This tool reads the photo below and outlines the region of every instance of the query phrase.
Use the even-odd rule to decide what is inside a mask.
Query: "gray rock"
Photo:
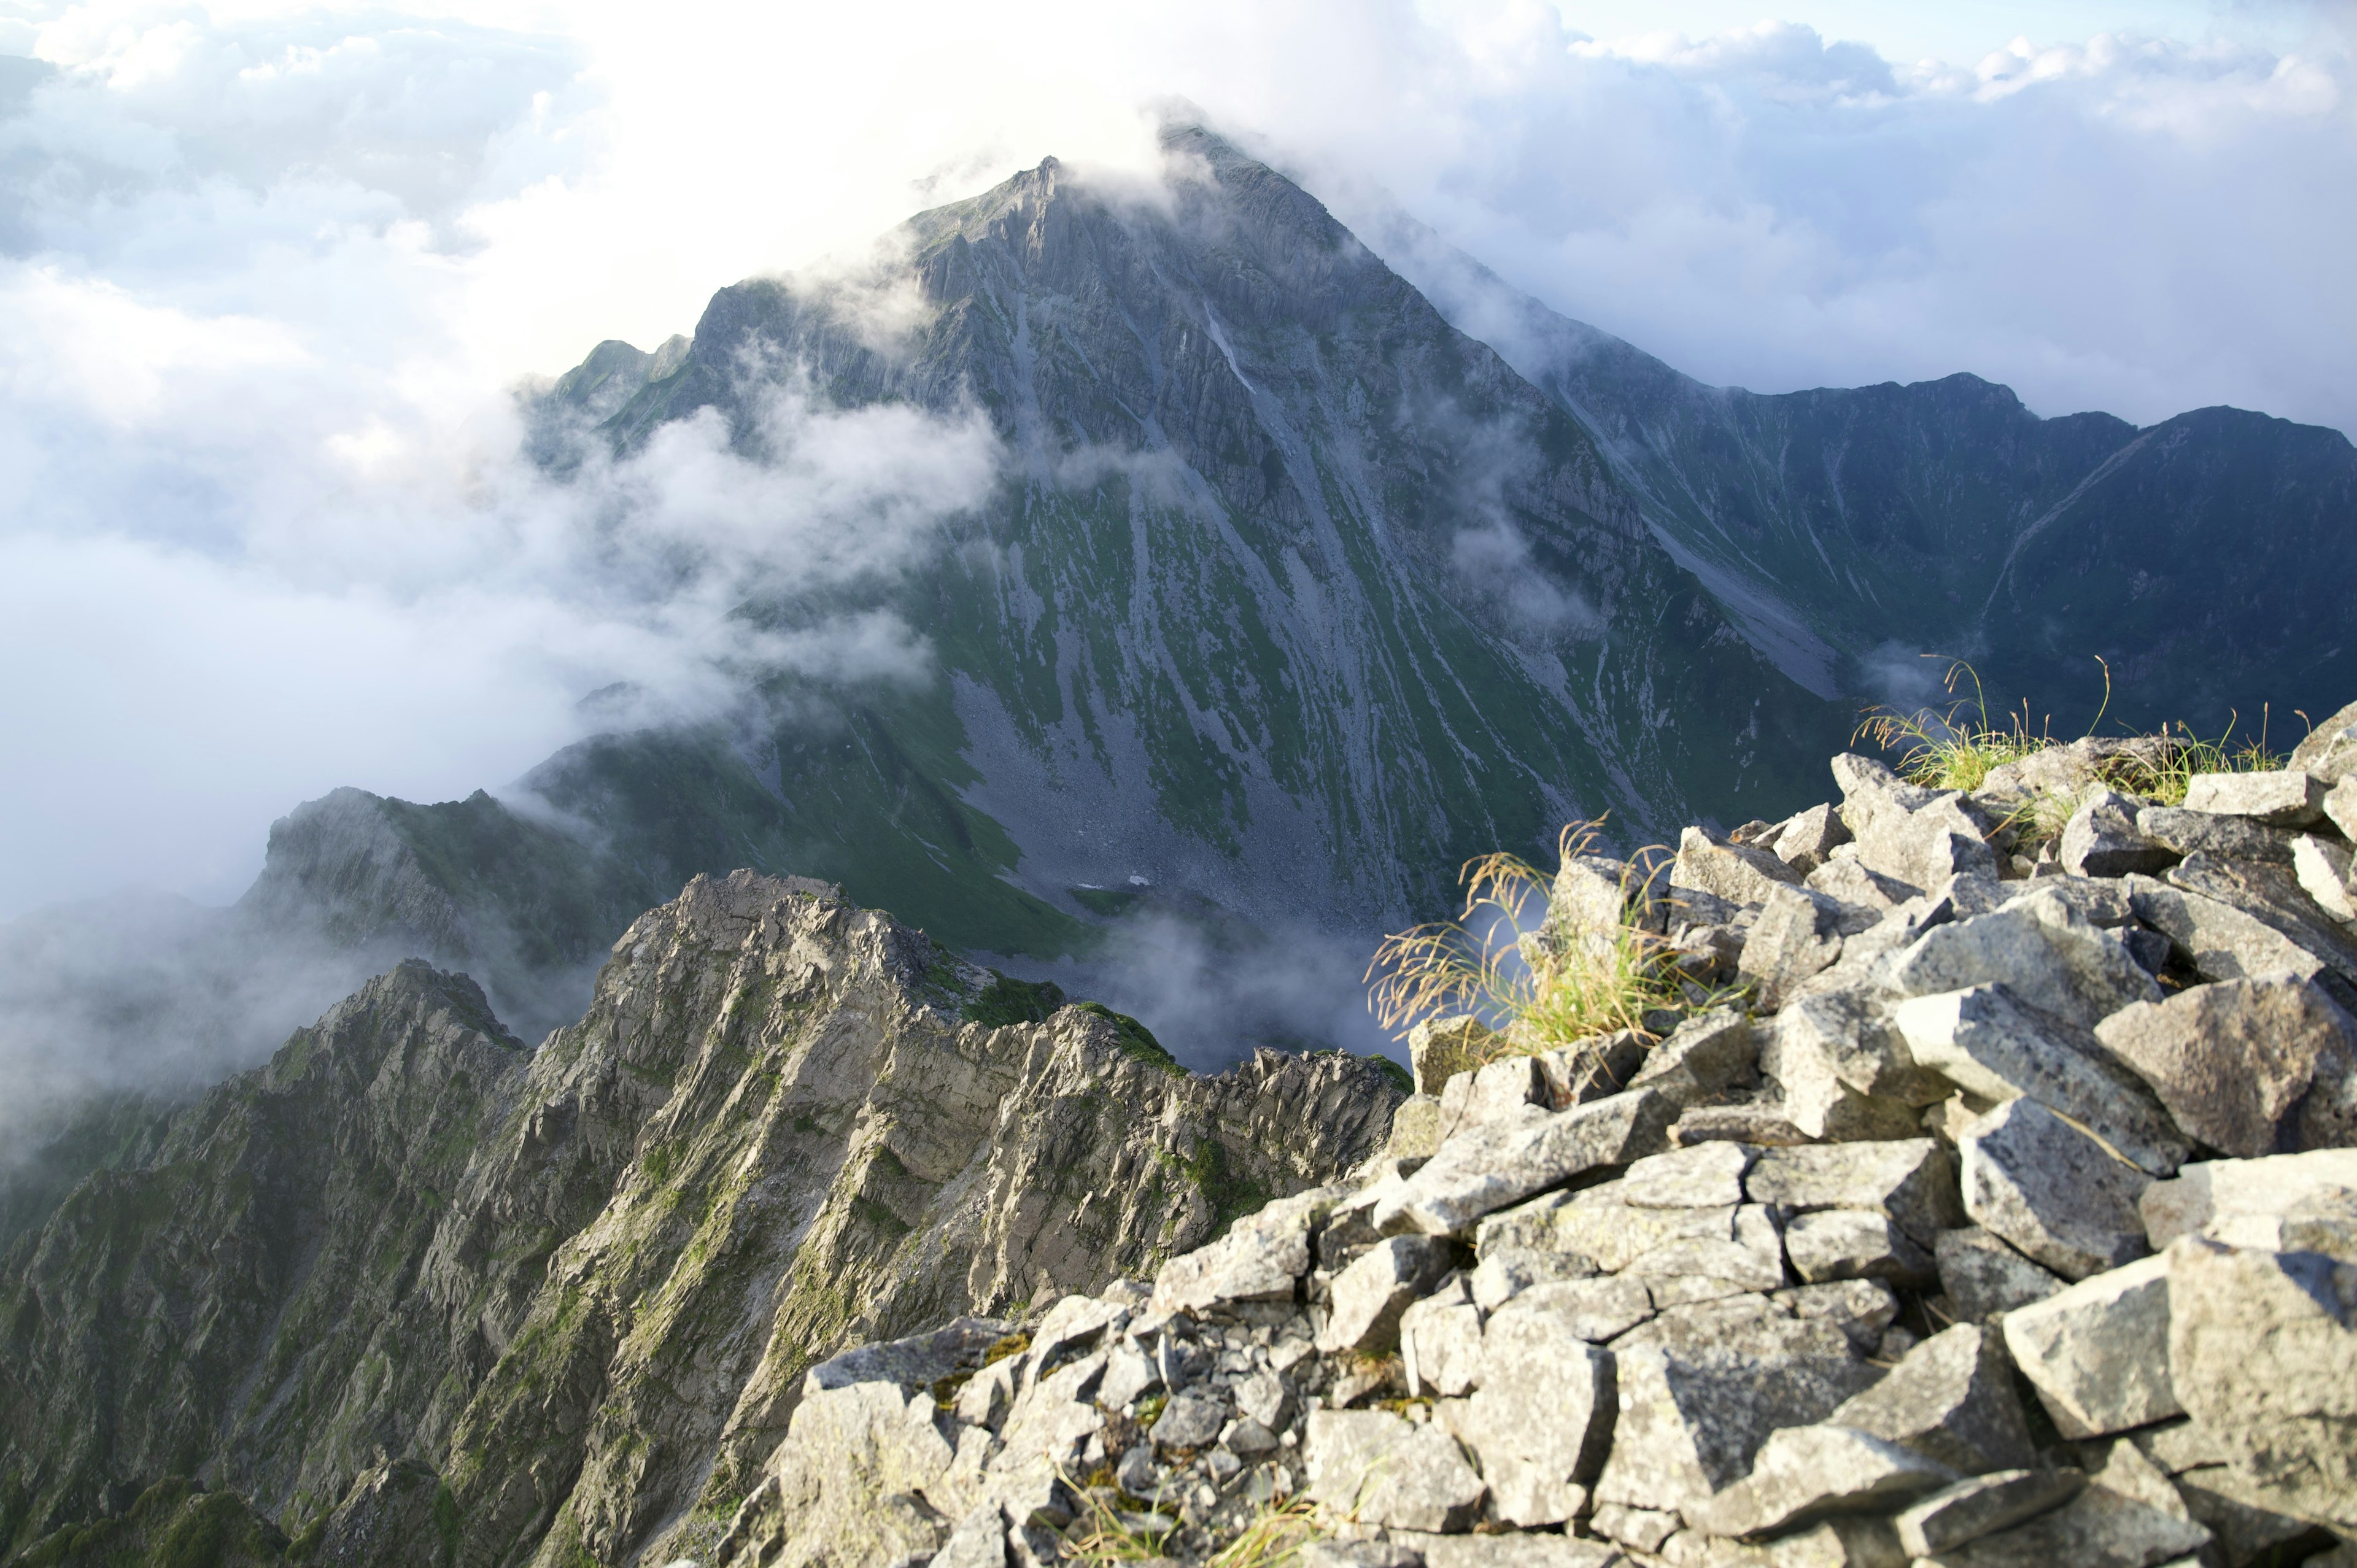
[[[1616,1406],[1613,1356],[1570,1337],[1543,1310],[1501,1311],[1484,1327],[1479,1386],[1458,1419],[1457,1431],[1477,1455],[1496,1516],[1523,1529],[1563,1523],[1586,1501],[1585,1481],[1594,1478],[1610,1445]]]
[[[2115,877],[2133,873],[2157,873],[2181,857],[2179,852],[2146,835],[2137,826],[2136,816],[2140,802],[2108,789],[2097,789],[2083,798],[2065,825],[2060,843],[2060,861],[2069,874],[2083,877]]]
[[[2169,1376],[2169,1320],[2168,1271],[2165,1260],[2155,1256],[2093,1276],[2045,1299],[2012,1312],[2004,1319],[2004,1340],[2064,1437],[2082,1438],[2130,1430],[2175,1416],[2182,1411]]]
[[[1453,1139],[1375,1209],[1374,1223],[1386,1235],[1411,1231],[1437,1235],[1469,1231],[1483,1216],[1602,1165],[1622,1165],[1659,1149],[1675,1109],[1664,1097],[1636,1090],[1521,1122],[1490,1124]]]
[[[1769,1033],[1761,1059],[1762,1070],[1776,1083],[1778,1112],[1809,1140],[1859,1142],[1905,1138],[1921,1130],[1919,1110],[1903,1099],[1879,1097],[1864,1092],[1844,1079],[1837,1047],[1889,1044],[1897,1061],[1907,1062],[1903,1043],[1878,1018],[1871,1020],[1871,1033],[1849,1041],[1819,1026],[1820,1020],[1803,1011],[1803,1005],[1786,1008]],[[1921,1082],[1947,1087],[1931,1074],[1918,1072],[1910,1062],[1905,1070]]]
[[[804,1398],[824,1391],[869,1382],[891,1382],[907,1391],[929,1385],[978,1358],[1009,1331],[1010,1325],[997,1319],[962,1316],[936,1330],[905,1338],[858,1346],[811,1367],[802,1378]]]
[[[2115,1066],[2092,1033],[2033,1009],[2002,983],[1910,999],[1894,1010],[1894,1020],[1918,1063],[1986,1102],[2031,1098],[2083,1124],[2142,1169],[2155,1176],[2168,1176],[2191,1151],[2169,1114],[2137,1079]],[[2131,1004],[2126,1014],[2142,1007],[2158,1011],[2169,1004]]]
[[[2357,1532],[2357,1267],[2314,1253],[2277,1253],[2227,1247],[2191,1236],[2174,1241],[2168,1252],[2169,1379],[2185,1411],[2224,1453],[2259,1505],[2347,1533]]]
[[[2246,1498],[2250,1488],[2230,1466],[2220,1465],[2194,1469],[2174,1477],[2174,1484],[2191,1518],[2211,1530],[2227,1563],[2240,1565],[2262,1563],[2277,1550],[2313,1533],[2317,1528],[2305,1520],[2253,1503]]]
[[[1124,1341],[1109,1349],[1104,1376],[1096,1398],[1109,1409],[1118,1409],[1132,1402],[1161,1384],[1162,1379],[1155,1360],[1132,1342]],[[962,1398],[959,1409],[962,1418],[965,1408]],[[985,1421],[980,1424],[996,1424]]]
[[[1737,1142],[1762,1147],[1797,1146],[1813,1141],[1810,1135],[1792,1122],[1779,1100],[1753,1100],[1746,1102],[1693,1107],[1681,1112],[1672,1129],[1671,1141],[1676,1146],[1690,1147],[1714,1142]]]
[[[1872,919],[1848,920],[1851,911],[1833,897],[1798,886],[1771,888],[1745,941],[1738,963],[1738,972],[1757,985],[1761,1007],[1773,1010],[1794,987],[1832,965],[1841,954],[1846,923],[1860,930]]]
[[[2357,1149],[2336,1149],[2243,1160],[2225,1160],[2188,1165],[2170,1181],[2153,1183],[2139,1198],[2140,1217],[2152,1247],[2158,1251],[2222,1219],[2288,1216],[2334,1192],[2357,1191]]]
[[[1263,1369],[1239,1380],[1232,1391],[1239,1413],[1274,1430],[1281,1429],[1291,1422],[1294,1412],[1294,1401],[1282,1378],[1273,1371]]]
[[[1478,1069],[1496,1049],[1496,1033],[1472,1015],[1457,1015],[1421,1022],[1409,1030],[1408,1044],[1415,1093],[1438,1097],[1448,1079],[1459,1073]]]
[[[1668,879],[1673,889],[1700,891],[1741,906],[1762,904],[1775,886],[1797,884],[1801,875],[1768,851],[1716,839],[1699,827],[1685,827]]]
[[[1946,1151],[1933,1139],[1919,1138],[1865,1144],[1821,1144],[1762,1150],[1744,1180],[1750,1199],[1801,1214],[1824,1209],[1864,1210],[1888,1216],[1908,1235],[1928,1246],[1942,1230],[1960,1224],[1954,1168]]]
[[[1281,1446],[1277,1435],[1267,1425],[1249,1417],[1241,1417],[1229,1423],[1220,1434],[1220,1444],[1236,1456],[1249,1460],[1270,1453]]]
[[[2343,923],[2357,921],[2357,876],[2352,876],[2352,853],[2345,843],[2304,833],[2293,842],[2292,866],[2300,887],[2328,914]]]
[[[1970,1477],[1924,1498],[1900,1512],[1895,1521],[1900,1544],[1910,1558],[1930,1558],[2038,1516],[2072,1500],[2085,1485],[2085,1475],[2073,1467],[2010,1469]]]
[[[1408,1541],[1427,1568],[1627,1568],[1625,1558],[1598,1541],[1541,1532],[1431,1536],[1394,1530],[1394,1540]]]
[[[1292,1301],[1299,1280],[1310,1271],[1309,1234],[1346,1195],[1347,1189],[1337,1185],[1275,1200],[1236,1223],[1226,1236],[1196,1251],[1171,1260],[1158,1273],[1148,1310],[1163,1317],[1184,1312],[1200,1313],[1225,1302]]]
[[[1456,1075],[1445,1084],[1440,1099],[1440,1129],[1443,1142],[1474,1126],[1525,1114],[1525,1107],[1548,1105],[1550,1099],[1546,1078],[1538,1061],[1531,1056],[1512,1056]]]
[[[2169,886],[2218,900],[2248,914],[2327,964],[2335,972],[2329,983],[2339,983],[2347,993],[2337,993],[2346,1005],[2357,1005],[2357,990],[2348,990],[2351,982],[2357,981],[2357,934],[2328,913],[2300,886],[2291,865],[2231,863],[2204,854],[2191,854],[2167,874]]]
[[[1861,1095],[1896,1101],[1910,1108],[1934,1103],[1951,1091],[1941,1077],[1920,1068],[1888,1012],[1864,986],[1854,986],[1797,999],[1780,1013],[1775,1025],[1780,1074],[1792,1072],[1792,1053],[1807,1051],[1820,1058],[1835,1077]]]
[[[2060,1507],[1921,1561],[1917,1568],[2151,1568],[2200,1551],[2211,1540],[2206,1529],[2103,1486],[2090,1484]]]
[[[1796,872],[1805,876],[1824,864],[1834,848],[1851,840],[1851,833],[1832,804],[1821,804],[1793,815],[1777,827],[1769,843],[1773,853]]]
[[[1215,1441],[1230,1417],[1229,1401],[1219,1391],[1200,1388],[1185,1391],[1171,1396],[1148,1434],[1157,1446],[1168,1449],[1192,1449],[1206,1446]]]
[[[1757,1081],[1757,1049],[1750,1023],[1743,1013],[1731,1009],[1720,1009],[1687,1020],[1652,1049],[1629,1084],[1631,1090],[1652,1090],[1680,1107],[1700,1104],[1733,1086]]]
[[[1667,1539],[1681,1527],[1682,1521],[1678,1514],[1608,1503],[1597,1509],[1587,1523],[1597,1535],[1648,1554],[1657,1552]]]
[[[1976,1225],[1942,1231],[1934,1244],[1934,1256],[1943,1291],[1948,1296],[1952,1315],[1960,1321],[1981,1322],[2050,1296],[2067,1287],[2062,1280]]]
[[[1834,1209],[1798,1214],[1784,1228],[1784,1247],[1794,1273],[1808,1283],[1873,1277],[1918,1287],[1931,1285],[1937,1278],[1930,1251],[1911,1238],[1886,1215],[1862,1210]]]
[[[1569,1047],[1543,1053],[1534,1058],[1544,1087],[1544,1096],[1538,1102],[1556,1111],[1606,1098],[1627,1090],[1649,1058],[1645,1040],[1632,1031],[1624,1030],[1585,1039]]]
[[[1334,1513],[1367,1527],[1450,1533],[1466,1531],[1480,1517],[1486,1487],[1450,1434],[1434,1424],[1415,1425],[1387,1412],[1318,1410],[1308,1416],[1304,1444],[1308,1497]]]
[[[1790,1315],[1793,1320],[1835,1328],[1860,1355],[1875,1354],[1891,1332],[1899,1304],[1888,1286],[1877,1280],[1852,1280],[1789,1287],[1770,1294],[1768,1299],[1773,1308]]]
[[[2089,1027],[2117,1008],[2136,1001],[2158,1001],[2160,990],[2116,935],[2095,926],[2060,895],[2034,891],[1989,914],[1932,928],[1900,956],[1892,968],[1892,983],[1903,995],[1917,996],[1953,992],[1992,982],[2003,982],[2022,1000],[2067,1021]]]
[[[1731,1282],[1737,1289],[1769,1289],[1783,1283],[1781,1254],[1773,1220],[1760,1205],[1735,1205],[1712,1208],[1676,1208],[1632,1206],[1624,1201],[1621,1184],[1615,1183],[1581,1191],[1534,1213],[1546,1216],[1544,1231],[1531,1231],[1549,1250],[1587,1259],[1602,1273],[1637,1272],[1651,1276],[1694,1276]]]
[[[1951,1468],[1921,1454],[1842,1425],[1824,1424],[1778,1430],[1760,1447],[1750,1472],[1742,1481],[1682,1509],[1690,1526],[1721,1536],[1750,1536],[1785,1530],[1835,1512],[1885,1511],[1946,1486],[1956,1478]]]
[[[1632,1207],[1679,1208],[1733,1207],[1744,1201],[1743,1177],[1757,1155],[1754,1150],[1737,1143],[1713,1143],[1648,1156],[1632,1164],[1618,1185],[1620,1201]]]
[[[1444,1238],[1421,1235],[1395,1235],[1380,1241],[1332,1280],[1329,1319],[1317,1342],[1324,1351],[1352,1350],[1380,1354],[1397,1348],[1400,1316],[1409,1305],[1428,1292],[1454,1264],[1457,1249]]]
[[[2326,818],[2344,839],[2357,842],[2357,784],[2352,784],[2347,776],[2341,776],[2333,785],[2325,799],[2324,809]]]
[[[2352,703],[2316,725],[2291,753],[2287,766],[2329,781],[2338,781],[2357,769],[2357,703]]]
[[[958,1523],[930,1563],[929,1568],[1006,1568],[1008,1554],[1005,1521],[997,1503],[992,1502],[974,1507]]]
[[[1115,1468],[1115,1480],[1124,1491],[1136,1498],[1150,1499],[1155,1497],[1160,1474],[1153,1447],[1148,1444],[1137,1444],[1125,1450]]]
[[[1391,1160],[1425,1159],[1437,1153],[1442,1141],[1438,1099],[1416,1093],[1408,1097],[1394,1108],[1389,1134],[1381,1157]]]
[[[2141,807],[2135,820],[2139,832],[2179,859],[2198,853],[2222,860],[2280,865],[2291,864],[2293,833],[2287,830],[2267,827],[2241,817],[2219,815],[2176,807]]]
[[[2302,827],[2322,820],[2322,804],[2330,783],[2297,768],[2276,770],[2194,775],[2189,781],[2183,802],[2186,810],[2248,819],[2270,827]]]
[[[2179,1125],[2202,1143],[2241,1158],[2357,1144],[2357,1026],[2322,989],[2293,975],[2227,980],[2185,991],[2162,1003],[2133,1004],[2104,1022],[2095,1032],[2102,1044],[2150,1084]]]
[[[1974,1122],[1960,1140],[1964,1207],[1976,1223],[2067,1280],[2080,1280],[2142,1256],[2148,1250],[2136,1200],[2151,1177],[2107,1152],[2099,1142],[2033,1100],[2016,1100]]]
[[[1479,1372],[1482,1328],[1482,1308],[1471,1300],[1426,1299],[1409,1305],[1399,1320],[1399,1343],[1410,1397],[1459,1397],[1469,1391]]]
[[[1846,1402],[1826,1418],[1829,1423],[1849,1427],[1919,1453],[1964,1475],[2031,1465],[2037,1461],[2028,1427],[2013,1382],[2011,1363],[1995,1330],[1960,1323],[1913,1347],[1884,1380]]]
[[[2257,977],[2283,973],[2311,980],[2329,972],[2327,961],[2255,917],[2221,900],[2139,876],[2129,881],[2139,918],[2169,938],[2176,953],[2205,979],[2214,981]]]
[[[1425,1558],[1411,1547],[1383,1540],[1313,1539],[1300,1548],[1297,1562],[1300,1568],[1425,1568]]]
[[[1014,1398],[1016,1378],[1023,1363],[1009,1358],[979,1369],[959,1391],[955,1410],[959,1419],[971,1425],[997,1430],[1003,1423]]]
[[[1558,1282],[1587,1282],[1599,1273],[1590,1261],[1536,1248],[1515,1245],[1502,1245],[1485,1251],[1470,1277],[1473,1298],[1484,1312],[1492,1311],[1526,1290]]]
[[[1861,834],[1873,821],[1890,815],[1911,815],[1937,800],[1939,792],[1902,781],[1885,764],[1855,753],[1843,753],[1831,759],[1830,767],[1844,799],[1837,813],[1852,835]]]
[[[1555,1330],[1571,1338],[1593,1344],[1606,1343],[1652,1316],[1655,1310],[1644,1282],[1631,1278],[1606,1277],[1537,1283],[1494,1308],[1496,1315],[1529,1313],[1544,1318]]]
[[[1662,1315],[1630,1336],[1652,1336],[1657,1342],[1615,1349],[1619,1411],[1611,1450],[1593,1491],[1598,1502],[1681,1512],[1747,1476],[1760,1446],[1779,1428],[1814,1423],[1876,1379],[1878,1371],[1855,1357],[1846,1337],[1833,1326],[1778,1317],[1758,1306],[1726,1311],[1716,1304]]]
[[[1996,854],[1984,837],[1988,828],[1959,793],[1943,791],[1915,811],[1878,811],[1857,835],[1857,861],[1867,869],[1902,883],[1929,889],[1958,875],[1975,874],[1996,879],[1998,870]]]
[[[1807,875],[1803,886],[1831,896],[1848,906],[1887,912],[1924,893],[1922,889],[1873,871],[1853,857],[1832,858]]]
[[[1582,854],[1566,857],[1551,886],[1547,916],[1542,928],[1550,944],[1564,951],[1581,940],[1612,933],[1627,926],[1659,932],[1664,929],[1667,909],[1654,880],[1620,860]]]

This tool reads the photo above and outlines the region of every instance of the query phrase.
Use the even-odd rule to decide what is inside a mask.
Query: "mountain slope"
[[[1365,221],[1373,241],[1461,327],[1490,342],[1595,437],[1666,545],[1702,576],[1753,639],[1813,690],[1880,696],[1895,692],[1888,661],[1921,650],[1972,658],[1996,705],[2024,699],[2067,734],[2092,721],[2104,699],[2101,655],[2116,682],[2105,723],[2144,729],[2181,719],[2214,736],[2239,712],[2254,733],[2262,704],[2327,714],[2357,677],[2357,615],[2344,589],[2357,578],[2357,451],[2340,433],[2226,408],[2198,409],[2144,430],[2104,413],[2038,418],[2009,390],[1962,373],[1935,381],[1766,395],[1704,385],[1604,332],[1551,312],[1395,211]]]
[[[256,1069],[172,1116],[147,1149],[84,1180],[0,1268],[0,1551],[71,1521],[123,1513],[154,1482],[181,1474],[245,1496],[289,1533],[343,1530],[393,1494],[382,1455],[424,1463],[447,1489],[457,1562],[617,1562],[731,1490],[739,1467],[775,1446],[808,1366],[846,1344],[1136,1273],[1209,1238],[1232,1213],[1350,1168],[1382,1141],[1398,1091],[1381,1067],[1353,1058],[1261,1057],[1218,1079],[1181,1071],[1132,1024],[1002,983],[823,885],[738,875],[699,881],[631,927],[603,972],[588,1015],[527,1054],[467,981],[413,962],[371,983]]]

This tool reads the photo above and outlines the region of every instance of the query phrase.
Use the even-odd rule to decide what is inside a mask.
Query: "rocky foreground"
[[[1835,758],[1842,801],[1723,838],[1690,830],[1660,890],[1615,862],[1579,858],[1562,870],[1544,941],[1579,941],[1625,912],[1674,944],[1696,995],[1748,988],[1651,1046],[1632,1034],[1541,1056],[1507,1056],[1469,1019],[1428,1026],[1415,1037],[1420,1094],[1401,1109],[1387,1152],[1349,1180],[1275,1202],[1157,1273],[1015,1320],[967,1319],[813,1368],[789,1431],[722,1536],[689,1560],[726,1564],[1035,1568],[1070,1557],[1254,1563],[1290,1533],[1313,1568],[1589,1568],[1612,1563],[2148,1568],[2160,1564],[2357,1563],[2357,952],[2348,866],[2357,816],[2357,708],[2320,729],[2284,772],[2201,778],[2169,809],[2100,787],[2099,771],[2155,743],[2079,743],[1999,770],[1975,794],[1915,789],[1862,757]],[[2031,852],[2018,824],[2061,791],[2077,805],[2059,839]]]

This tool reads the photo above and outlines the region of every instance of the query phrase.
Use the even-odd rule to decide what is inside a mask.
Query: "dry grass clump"
[[[1853,737],[1870,739],[1882,750],[1900,754],[1895,771],[1909,781],[1926,788],[1970,791],[1981,789],[1996,767],[2030,757],[2056,744],[2049,733],[2029,730],[2027,708],[2007,715],[2004,727],[1990,723],[1979,675],[1968,662],[1952,660],[1942,687],[1957,699],[1943,711],[1881,708],[1868,710]],[[1975,689],[1969,702],[1957,694],[1960,680],[1968,675]],[[2106,666],[2106,708],[2110,693]],[[1977,717],[1964,717],[1969,706]]]
[[[1298,1559],[1303,1548],[1319,1537],[1312,1505],[1297,1495],[1275,1498],[1258,1507],[1244,1529],[1208,1559],[1207,1568],[1287,1568]]]
[[[1570,929],[1562,920],[1544,924],[1535,917],[1547,908],[1552,879],[1518,855],[1499,853],[1474,859],[1459,872],[1467,900],[1458,918],[1428,923],[1383,939],[1368,968],[1371,1009],[1384,1027],[1400,1032],[1419,1021],[1453,1014],[1473,1014],[1496,1033],[1490,1056],[1535,1055],[1626,1029],[1646,1034],[1647,1012],[1686,1005],[1666,939],[1641,927],[1635,914],[1658,873],[1630,868],[1624,879],[1620,920],[1595,929]],[[1566,861],[1588,851],[1600,836],[1601,819],[1567,825],[1559,839],[1558,854]]]

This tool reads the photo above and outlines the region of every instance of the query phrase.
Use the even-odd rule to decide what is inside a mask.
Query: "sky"
[[[0,4],[0,917],[134,886],[226,903],[253,877],[272,819],[339,784],[430,800],[501,786],[582,731],[581,696],[623,680],[679,712],[725,700],[726,671],[747,658],[922,679],[929,651],[917,629],[866,620],[796,647],[754,646],[721,612],[753,578],[824,585],[900,570],[989,485],[998,457],[986,430],[902,413],[834,414],[786,391],[771,413],[775,465],[748,465],[707,428],[683,428],[586,489],[555,485],[520,459],[513,390],[617,336],[651,349],[738,277],[851,261],[906,213],[978,190],[1041,158],[1150,172],[1154,103],[1179,95],[1316,191],[1394,199],[1521,287],[1708,381],[1770,391],[1974,372],[2009,383],[2041,414],[2100,407],[2142,423],[2218,402],[2357,430],[2357,309],[2348,280],[2357,231],[2357,5],[2251,3],[1826,4],[1255,3],[801,5]]]

